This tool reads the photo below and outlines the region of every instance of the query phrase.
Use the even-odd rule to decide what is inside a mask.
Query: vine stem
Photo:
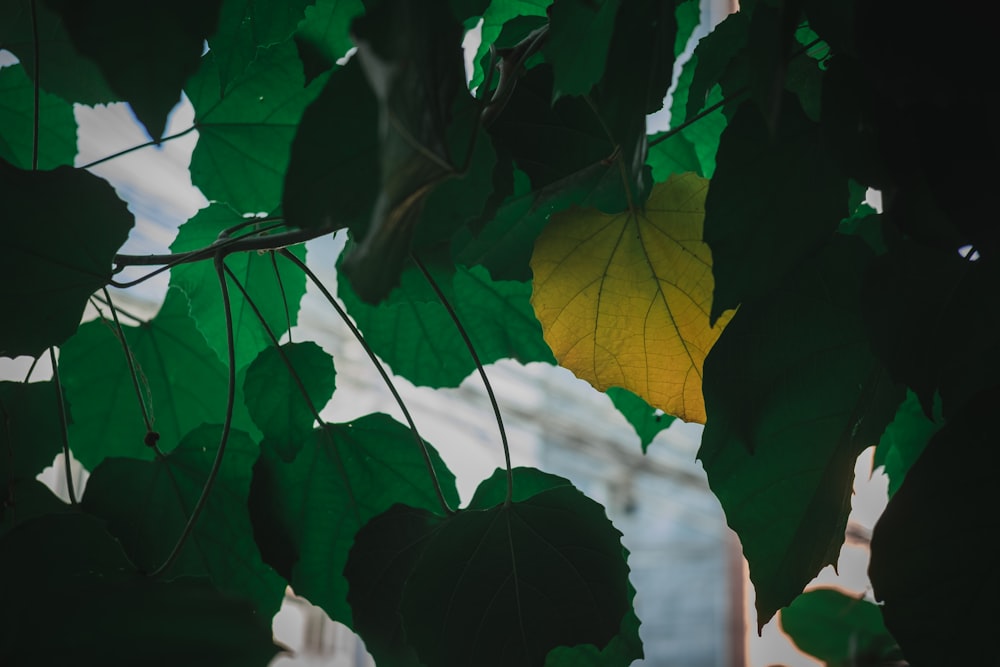
[[[127,148],[110,155],[94,160],[79,167],[81,169],[88,169],[117,158],[148,147],[161,145],[168,141],[182,137],[196,130],[198,125],[192,125],[192,126],[178,133],[157,140],[153,140]],[[36,81],[37,79],[37,69],[36,71]]]
[[[111,312],[117,335],[122,347],[127,363],[134,390],[146,429],[146,435],[145,442],[148,447],[155,443],[159,436],[155,433],[146,403],[143,397],[133,356],[127,341],[114,304],[108,290],[106,286],[102,289],[105,300]]]
[[[420,270],[451,318],[464,342],[474,362],[483,382],[493,409],[500,435],[505,459],[507,486],[504,506],[508,507],[513,501],[513,480],[512,467],[509,444],[498,402],[484,367],[468,333],[450,302],[445,295],[424,264],[415,254],[411,254],[412,259]]]
[[[75,493],[72,475],[68,433],[68,423],[63,394],[54,347],[50,347],[49,352],[57,398],[60,419],[65,478],[68,493],[71,505],[76,506],[78,502]]]
[[[236,369],[234,328],[231,304],[225,270],[224,254],[220,252],[214,256],[214,263],[221,290],[226,324],[228,356],[228,387],[226,411],[217,452],[201,493],[182,532],[166,560],[148,576],[157,577],[167,572],[177,560],[192,532],[207,502],[221,467],[229,437],[233,417],[236,389]]]
[[[393,396],[410,428],[416,442],[420,450],[433,485],[439,504],[446,515],[452,515],[456,512],[451,509],[446,500],[426,443],[420,435],[413,419],[402,398],[391,379],[361,333],[353,323],[346,312],[340,305],[322,282],[308,266],[285,248],[278,251],[282,256],[291,261],[314,283],[348,327],[355,338],[359,342]]]

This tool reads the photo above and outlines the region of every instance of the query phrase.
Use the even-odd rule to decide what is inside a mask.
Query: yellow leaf
[[[532,304],[546,340],[559,363],[602,391],[618,385],[639,395],[651,405],[687,421],[704,423],[706,417],[702,389],[703,361],[735,311],[726,311],[713,328],[708,323],[714,282],[709,247],[703,241],[704,204],[709,181],[690,172],[656,185],[642,213],[605,214],[595,209],[574,208],[553,216],[536,243],[530,266],[534,274]]]

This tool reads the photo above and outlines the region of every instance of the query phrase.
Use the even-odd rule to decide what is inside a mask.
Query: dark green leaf
[[[915,393],[908,390],[905,400],[899,407],[893,420],[886,428],[880,439],[873,458],[873,469],[884,466],[884,472],[889,477],[888,493],[891,498],[902,484],[908,470],[920,456],[930,439],[941,427],[939,400],[935,402],[935,419],[931,420],[925,414]]]
[[[706,202],[704,237],[712,250],[715,285],[711,316],[713,323],[724,310],[736,307],[743,300],[763,295],[793,267],[824,244],[847,214],[847,180],[829,159],[817,126],[806,118],[794,100],[785,100],[776,132],[771,132],[756,107],[748,102],[742,105],[723,133],[718,154],[718,164]]]
[[[142,571],[151,572],[163,563],[171,552],[202,492],[216,456],[222,431],[221,425],[203,425],[185,435],[178,447],[165,457],[152,462],[121,458],[106,459],[94,471],[88,481],[82,505],[88,511],[106,520],[109,531],[119,539],[128,554]],[[258,446],[243,431],[233,430],[229,433],[223,462],[199,519],[168,576],[207,576],[220,591],[253,601],[261,617],[267,620],[277,612],[284,594],[285,582],[263,562],[254,540],[247,508],[252,467],[258,455]]]
[[[227,370],[208,346],[188,314],[187,299],[177,289],[170,289],[157,317],[138,326],[124,326],[125,336],[135,360],[142,390],[156,431],[159,435],[158,447],[165,452],[173,450],[187,432],[203,423],[219,423],[224,418],[228,388]],[[125,357],[112,321],[100,319],[85,324],[61,349],[60,366],[65,394],[74,416],[69,432],[72,452],[91,471],[105,458],[116,456],[150,460],[155,455],[144,443],[146,431]],[[236,424],[245,429],[254,428],[242,406],[241,396],[236,398]]]
[[[90,106],[113,102],[120,99],[110,88],[98,66],[94,61],[82,55],[75,47],[69,36],[61,18],[47,7],[47,3],[28,0],[7,0],[0,4],[0,49],[8,50],[15,54],[32,80],[36,79],[35,46],[36,26],[38,50],[43,60],[40,88],[56,95],[71,103],[76,102]],[[32,7],[35,13],[33,22]]]
[[[527,500],[540,493],[548,490],[565,486],[571,487],[572,483],[565,478],[530,467],[518,467],[512,469],[513,483],[512,501],[521,502]],[[507,470],[497,468],[490,477],[480,483],[468,505],[467,510],[486,510],[499,505],[505,501],[507,492]]]
[[[304,17],[298,25],[295,38],[305,70],[306,80],[310,81],[321,73],[333,68],[337,60],[343,57],[354,46],[350,38],[349,30],[352,20],[364,11],[364,6],[361,0],[317,0],[314,4],[306,7]]]
[[[549,12],[549,33],[542,51],[547,61],[552,64],[554,76],[553,91],[553,100],[563,96],[576,96],[588,94],[593,86],[602,78],[613,33],[620,0],[600,0],[596,2],[585,0],[564,0],[553,5]]]
[[[876,666],[901,658],[896,642],[886,629],[878,606],[862,598],[852,597],[834,588],[819,588],[803,593],[780,613],[781,629],[789,635],[800,650],[824,662],[830,667]]]
[[[482,84],[485,78],[482,63],[484,57],[500,35],[505,25],[518,17],[545,17],[547,8],[553,0],[492,0],[483,15],[483,21],[480,33],[481,38],[473,61],[474,67],[469,87],[475,88]],[[498,44],[497,46],[510,46]]]
[[[270,347],[262,351],[247,370],[244,385],[244,399],[251,417],[262,432],[267,443],[287,462],[291,461],[311,435],[316,417],[332,396],[335,386],[335,373],[333,359],[314,342],[287,343],[278,348]]]
[[[63,166],[48,172],[21,171],[0,160],[0,188],[4,193],[4,236],[0,248],[0,301],[3,305],[5,323],[0,334],[0,356],[36,355],[50,346],[61,344],[76,331],[89,295],[110,281],[113,256],[126,239],[135,219],[108,183],[88,172]]]
[[[49,514],[72,511],[71,506],[58,498],[46,485],[34,478],[29,478],[9,483],[4,492],[5,501],[0,504],[0,537],[22,523]]]
[[[52,382],[25,383],[0,382],[0,485],[5,485],[16,480],[34,478],[45,468],[51,465],[54,458],[62,449],[63,433],[59,415],[59,397]]]
[[[872,346],[896,381],[904,383],[917,394],[926,414],[931,415],[935,391],[939,392],[947,419],[978,391],[992,386],[1000,369],[1000,310],[982,307],[994,299],[1000,279],[995,258],[987,257],[973,261],[963,258],[958,252],[925,247],[910,241],[903,241],[877,260],[866,277],[865,317]]]
[[[153,139],[161,138],[168,113],[180,101],[181,88],[198,67],[206,38],[216,31],[221,0],[180,0],[169,3],[150,3],[125,0],[80,1],[72,0],[45,0],[48,7],[61,17],[75,49],[96,63],[114,92],[129,103]]]
[[[297,320],[300,300],[305,293],[306,276],[287,260],[256,252],[242,252],[228,254],[225,263],[247,291],[276,338],[280,338]],[[211,256],[201,261],[179,265],[171,269],[170,284],[180,288],[188,297],[191,315],[209,345],[224,363],[228,360],[227,324],[218,277]],[[249,221],[225,205],[213,204],[203,209],[182,226],[170,248],[175,253],[198,250],[210,246],[225,229]],[[232,313],[237,368],[242,368],[249,364],[259,352],[272,344],[272,340],[244,296],[230,280],[229,289]],[[300,259],[305,259],[305,246],[287,248]],[[240,229],[234,236],[251,232],[255,227]],[[269,223],[259,223],[256,227],[265,226]]]
[[[453,665],[543,665],[548,652],[555,647],[590,643],[601,649],[618,634],[621,622],[628,609],[628,572],[618,531],[608,522],[602,507],[571,487],[561,486],[541,492],[526,500],[486,510],[466,510],[451,517],[432,535],[405,586],[400,610],[407,639],[424,663],[445,667]]]
[[[320,91],[324,80],[318,78],[306,87],[302,67],[294,43],[289,40],[261,52],[242,74],[224,88],[220,88],[218,67],[211,51],[202,60],[202,64],[185,89],[195,109],[195,122],[199,132],[199,139],[191,159],[191,179],[209,200],[225,203],[240,213],[272,212],[279,204],[291,146],[304,110]]]
[[[218,84],[224,89],[233,81],[241,76],[249,65],[256,60],[260,51],[288,40],[292,36],[308,8],[312,6],[314,0],[288,0],[265,2],[257,0],[222,0],[219,16],[219,28],[209,40],[209,46],[214,56],[220,79]]]
[[[666,429],[674,422],[675,417],[664,414],[662,410],[655,409],[639,396],[625,389],[618,387],[613,387],[604,392],[609,396],[616,408],[634,428],[640,439],[640,443],[644,453],[657,434]]]
[[[350,625],[352,616],[346,600],[348,583],[341,574],[356,532],[369,521],[397,503],[440,511],[426,465],[410,430],[383,414],[373,414],[347,424],[331,424],[316,430],[292,463],[285,463],[270,447],[264,447],[254,471],[250,502],[255,538],[266,561],[290,582],[296,592],[324,609],[331,618]],[[453,507],[459,501],[453,477],[432,448],[431,456],[446,499]]]
[[[34,85],[20,64],[0,69],[0,158],[22,169],[31,169],[33,161],[34,103]],[[38,131],[38,158],[37,167],[44,170],[63,165],[72,165],[77,152],[76,124],[72,105],[56,96],[39,90]]]
[[[291,149],[291,156],[284,182],[282,208],[289,224],[300,228],[343,228],[362,229],[369,219],[379,190],[379,148],[378,103],[357,59],[353,59],[344,67],[334,71],[318,96],[305,110]]]
[[[632,609],[636,589],[629,585],[629,609],[623,618],[618,634],[601,650],[591,644],[582,644],[571,647],[561,646],[549,651],[544,667],[627,667],[645,656],[639,633],[640,621]],[[626,558],[629,553],[625,550]]]
[[[709,33],[699,41],[690,60],[684,67],[691,69],[691,77],[686,88],[686,112],[682,114],[685,118],[692,118],[707,105],[710,92],[721,82],[732,61],[746,44],[749,27],[749,16],[744,10],[729,15]]]
[[[185,664],[195,667],[265,667],[280,650],[272,642],[270,624],[245,601],[223,595],[202,579],[183,579],[170,582],[157,581],[139,574],[98,519],[79,512],[47,515],[18,526],[0,540],[0,571],[18,574],[0,579],[0,620],[5,631],[0,636],[0,662],[11,667],[79,663],[118,667]]]
[[[379,306],[371,306],[361,301],[344,281],[338,284],[339,295],[371,347],[395,372],[417,385],[434,387],[457,386],[476,369],[474,361],[452,318],[420,270],[411,265],[402,275],[401,283]],[[553,357],[541,334],[541,328],[530,306],[531,286],[526,283],[511,281],[493,281],[482,267],[454,269],[454,273],[433,270],[432,276],[444,292],[470,337],[481,363],[486,364],[505,358],[512,358],[524,363],[535,361],[554,362]]]
[[[729,523],[740,537],[755,588],[759,627],[764,625],[779,608],[791,602],[825,565],[836,562],[843,540],[850,506],[855,462],[862,449],[875,444],[902,398],[902,390],[892,386],[869,349],[860,314],[860,285],[862,273],[872,254],[857,237],[836,236],[826,250],[788,276],[768,297],[743,304],[705,360],[704,392],[708,417],[699,454],[713,491],[723,506]]]
[[[991,574],[1000,555],[995,535],[1000,528],[1000,515],[996,511],[995,474],[1000,458],[995,436],[996,408],[1000,393],[995,388],[979,395],[963,407],[932,439],[887,507],[873,531],[869,574],[887,626],[912,666],[989,664],[995,657],[994,624],[995,600],[1000,594],[1000,580]]]

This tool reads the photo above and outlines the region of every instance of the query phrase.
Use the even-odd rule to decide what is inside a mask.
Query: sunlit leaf
[[[893,420],[886,428],[880,439],[874,455],[872,465],[873,469],[883,467],[886,475],[889,479],[888,491],[890,498],[899,489],[909,469],[919,457],[933,435],[941,428],[940,410],[939,400],[935,405],[935,420],[931,419],[924,413],[916,394],[908,390],[905,400],[901,403]]]
[[[59,15],[52,11],[46,2],[33,2],[29,0],[8,0],[0,3],[0,49],[8,50],[15,54],[32,80],[36,79],[35,46],[37,41],[38,51],[44,60],[42,78],[39,82],[42,90],[60,96],[64,101],[92,105],[110,103],[120,99],[110,88],[98,65],[75,48]]]
[[[592,644],[601,649],[618,634],[622,619],[628,610],[628,572],[618,531],[608,522],[602,507],[570,486],[557,486],[524,500],[483,510],[466,510],[450,517],[431,536],[405,584],[400,609],[407,639],[425,665],[543,665],[549,650],[562,645]]]
[[[225,264],[247,291],[276,338],[280,338],[297,321],[300,300],[305,293],[306,276],[288,261],[265,253],[241,252],[227,255]],[[171,270],[170,284],[180,288],[189,299],[190,313],[209,345],[224,363],[228,360],[227,323],[223,306],[221,288],[211,256],[200,261],[179,265]],[[177,253],[203,249],[215,243],[224,231],[238,225],[245,225],[233,237],[249,233],[268,224],[264,222],[245,227],[250,221],[223,204],[213,204],[201,210],[180,228],[170,249]],[[231,279],[229,287],[237,368],[242,368],[251,362],[260,351],[271,345],[272,341],[250,304]],[[305,247],[301,245],[287,249],[301,260],[305,259]]]
[[[799,649],[833,667],[888,664],[902,658],[895,641],[886,628],[878,606],[862,598],[850,596],[835,588],[816,588],[800,595],[780,614],[781,628],[793,641]]]
[[[78,511],[40,517],[15,528],[0,541],[0,571],[18,574],[0,579],[0,622],[6,630],[0,636],[0,660],[6,665],[50,665],[84,661],[108,666],[182,664],[198,667],[266,667],[279,650],[272,641],[270,624],[246,601],[221,594],[205,580],[190,578],[165,582],[141,575],[125,556],[118,542],[105,531],[101,521]]]
[[[282,185],[292,142],[304,110],[319,92],[324,81],[321,76],[306,87],[302,68],[294,43],[289,40],[261,52],[246,71],[220,90],[218,65],[212,52],[203,57],[201,66],[185,88],[194,107],[199,139],[191,159],[191,179],[210,201],[226,203],[239,213],[272,212],[281,201]]]
[[[60,344],[72,335],[79,323],[87,300],[92,293],[110,280],[113,256],[126,239],[135,219],[107,182],[87,172],[63,166],[48,172],[22,171],[0,160],[0,188],[4,193],[5,222],[0,250],[0,303],[4,304],[4,325],[0,331],[0,356],[15,356],[23,354],[36,356],[50,346]]]
[[[165,4],[117,0],[101,2],[77,2],[73,0],[46,0],[46,5],[61,17],[75,49],[96,63],[113,91],[122,99],[128,102],[153,139],[161,138],[168,113],[180,101],[181,88],[198,67],[206,38],[217,30],[221,0],[181,0]]]
[[[59,415],[59,397],[52,382],[25,383],[9,382],[0,382],[0,488],[4,485],[19,479],[32,479],[52,463],[53,459],[62,447],[63,433]]]
[[[310,436],[318,412],[323,408],[333,394],[335,383],[333,359],[314,342],[285,343],[280,348],[270,347],[262,351],[247,370],[244,382],[244,399],[251,417],[263,433],[266,442],[286,461],[292,460]]]
[[[552,64],[554,75],[553,100],[563,96],[586,95],[603,75],[620,0],[605,0],[597,2],[587,2],[583,0],[566,0],[554,4],[549,11],[549,21],[550,29],[543,50],[546,60]]]
[[[151,462],[122,458],[106,459],[92,472],[81,505],[88,511],[106,520],[109,531],[119,539],[131,559],[142,571],[152,572],[163,563],[171,552],[202,492],[211,470],[220,441],[222,426],[203,425],[185,435],[178,447],[165,457]],[[286,583],[263,562],[253,536],[247,507],[252,467],[258,455],[258,447],[245,433],[233,429],[229,434],[224,458],[201,515],[177,560],[169,572],[170,576],[206,576],[222,591],[253,601],[262,618],[270,618],[279,609]]]
[[[616,408],[634,428],[640,440],[640,444],[644,453],[657,434],[670,426],[676,418],[672,416],[664,414],[662,410],[655,409],[640,397],[629,391],[618,387],[611,387],[605,391]]]
[[[1000,456],[995,437],[996,407],[1000,394],[996,389],[982,393],[968,403],[934,436],[889,503],[873,531],[869,572],[876,598],[882,602],[884,621],[912,665],[973,664],[991,661],[996,649],[993,635],[994,600],[1000,593],[997,577],[983,575],[992,572],[1000,552],[995,536],[1000,527],[1000,517],[997,513],[994,480]]]
[[[790,603],[825,565],[836,563],[844,538],[850,506],[856,459],[865,448],[875,444],[902,399],[902,389],[893,385],[869,349],[860,314],[861,278],[873,255],[858,237],[836,236],[825,251],[803,265],[766,298],[744,303],[706,359],[704,391],[708,418],[699,453],[711,487],[741,541],[755,589],[758,626],[763,626],[779,608]]]
[[[305,70],[306,80],[310,81],[323,71],[328,70],[354,46],[349,34],[350,25],[353,19],[364,11],[364,6],[361,0],[318,0],[314,3],[306,7],[304,17],[297,27],[295,38]]]
[[[203,423],[220,423],[225,415],[228,382],[226,369],[206,342],[188,313],[187,299],[177,289],[171,289],[157,317],[136,327],[123,322],[126,339],[135,361],[142,391],[148,406],[154,430],[159,434],[158,447],[165,452],[173,450],[187,432]],[[85,323],[61,349],[60,363],[65,394],[74,415],[69,431],[71,447],[75,457],[91,471],[105,458],[117,456],[149,460],[155,455],[145,443],[146,430],[127,363],[113,323],[108,318]],[[237,423],[243,428],[253,428],[242,405],[241,397],[236,398]]]
[[[689,173],[656,186],[643,212],[608,215],[592,210],[574,209],[554,217],[537,242],[531,265],[535,276],[532,303],[548,343],[559,363],[601,390],[616,386],[630,390],[653,406],[687,421],[705,422],[701,383],[704,360],[731,314],[710,328],[708,318],[713,283],[710,251],[701,238],[707,181]]]
[[[22,169],[31,169],[33,164],[34,100],[34,85],[20,64],[0,69],[0,158]],[[72,165],[77,151],[76,125],[72,105],[56,96],[40,90],[38,116],[38,169],[50,169],[62,165]]]
[[[736,307],[742,300],[763,295],[793,267],[821,247],[847,215],[847,178],[829,157],[818,127],[805,116],[794,99],[783,102],[779,125],[773,133],[754,104],[747,102],[742,105],[723,133],[718,154],[718,163],[705,206],[705,240],[711,248],[714,261],[715,286],[712,313],[713,322],[725,309]]]
[[[250,499],[254,535],[266,562],[286,578],[296,592],[324,609],[331,618],[350,625],[353,614],[347,602],[347,583],[342,574],[355,533],[371,519],[397,503],[441,512],[425,462],[410,431],[384,414],[374,414],[346,424],[330,424],[313,432],[293,462],[285,463],[272,448],[265,446],[255,467]],[[459,502],[453,476],[432,448],[430,454],[446,500],[453,506]]]

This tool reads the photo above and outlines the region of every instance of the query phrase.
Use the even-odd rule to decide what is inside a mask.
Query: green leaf
[[[152,462],[121,458],[106,459],[92,472],[81,503],[84,509],[106,520],[110,532],[120,539],[125,550],[142,571],[151,572],[161,565],[171,552],[202,492],[211,470],[220,441],[222,426],[205,424],[186,434],[180,444],[167,456]],[[220,591],[253,601],[262,618],[270,618],[280,608],[286,583],[263,562],[253,536],[247,507],[252,467],[258,455],[258,447],[245,432],[233,430],[229,432],[224,458],[203,510],[178,559],[169,571],[169,576],[207,576]]]
[[[0,508],[0,538],[17,526],[30,520],[50,514],[73,511],[72,506],[62,501],[43,483],[33,478],[16,480],[8,484],[4,492],[7,501]]]
[[[288,40],[296,30],[306,10],[313,5],[313,0],[285,0],[278,2],[261,2],[257,0],[222,0],[219,12],[219,28],[209,40],[209,47],[215,55],[215,62],[218,69],[220,86],[224,89],[228,84],[241,76],[249,65],[256,60],[261,51]]]
[[[710,92],[721,82],[732,61],[746,45],[749,28],[749,17],[746,11],[740,11],[730,14],[704,37],[700,39],[686,68],[691,67],[692,74],[686,89],[686,109],[685,118],[693,117],[706,106]]]
[[[873,255],[857,237],[836,236],[823,252],[801,266],[767,297],[744,304],[723,333],[705,362],[704,391],[708,418],[699,453],[712,488],[743,545],[755,589],[759,627],[781,607],[790,603],[826,564],[835,563],[844,540],[856,459],[866,447],[875,444],[902,398],[902,389],[892,386],[869,349],[860,315],[861,277]]]
[[[272,212],[281,201],[282,184],[289,161],[290,148],[304,110],[320,91],[324,80],[318,79],[307,86],[294,43],[289,40],[261,52],[240,76],[223,88],[219,85],[220,75],[214,54],[210,51],[202,60],[202,64],[185,89],[195,109],[195,124],[200,135],[191,159],[191,181],[212,201],[226,203],[239,213]]]
[[[0,160],[0,188],[4,193],[5,220],[3,241],[0,245],[0,300],[4,305],[5,324],[0,332],[0,356],[37,355],[50,346],[61,344],[76,331],[88,298],[111,279],[112,257],[126,239],[135,219],[107,182],[85,171],[62,167],[46,172],[21,171]]]
[[[295,38],[304,67],[307,81],[310,81],[324,71],[332,69],[338,59],[342,58],[353,46],[349,31],[352,21],[365,10],[361,0],[317,0],[315,3],[306,7],[304,17],[298,25]]]
[[[477,367],[451,316],[420,270],[412,265],[402,274],[401,284],[378,306],[366,305],[343,280],[338,285],[338,294],[375,353],[391,367],[394,372],[421,386],[456,387]],[[510,357],[524,363],[535,361],[554,362],[552,355],[542,336],[541,328],[530,305],[531,286],[527,283],[511,281],[493,281],[482,267],[456,268],[452,274],[431,268],[434,280],[444,292],[466,330],[483,365]]]
[[[512,469],[512,500],[516,502],[525,501],[545,491],[561,487],[572,487],[572,483],[568,479],[530,467],[517,467]],[[490,477],[480,483],[476,489],[466,509],[471,510],[487,510],[501,504],[505,501],[507,492],[507,471],[498,467]]]
[[[971,664],[989,663],[995,654],[993,635],[994,601],[1000,593],[1000,580],[983,574],[993,572],[1000,553],[995,535],[1000,528],[1000,515],[996,512],[995,475],[1000,458],[995,436],[996,408],[1000,393],[995,389],[982,393],[964,406],[933,438],[887,506],[872,534],[869,574],[888,629],[899,643],[906,658],[914,665]]]
[[[0,4],[0,48],[14,53],[32,80],[36,78],[35,48],[37,31],[38,50],[43,59],[43,74],[39,82],[41,89],[58,96],[69,103],[76,102],[91,106],[113,102],[120,99],[110,88],[97,64],[89,58],[81,55],[71,40],[60,16],[49,9],[46,2],[31,2],[27,0],[7,0]]]
[[[262,351],[247,370],[244,382],[244,400],[251,417],[262,432],[266,442],[286,462],[292,461],[311,434],[316,417],[332,396],[335,386],[334,360],[314,342],[298,343],[286,343],[279,348],[269,347]]]
[[[0,622],[6,630],[0,637],[0,661],[11,666],[70,664],[82,662],[110,666],[183,664],[198,667],[265,667],[280,650],[272,642],[270,624],[245,601],[221,594],[202,579],[184,579],[168,582],[154,580],[138,573],[98,519],[79,512],[43,516],[16,527],[0,541],[0,571],[18,574],[0,579]]]
[[[666,429],[673,423],[675,417],[664,414],[662,410],[655,409],[639,396],[625,389],[618,387],[612,387],[605,392],[612,401],[615,407],[633,427],[640,439],[640,444],[644,453],[657,434]]]
[[[500,35],[505,25],[510,21],[518,17],[546,17],[547,9],[553,0],[492,0],[483,15],[483,21],[480,34],[481,38],[472,62],[474,67],[470,84],[470,88],[474,89],[483,83],[485,79],[482,62],[484,57]]]
[[[247,291],[273,333],[279,339],[297,320],[300,300],[305,293],[306,275],[285,259],[273,258],[270,254],[254,252],[230,253],[225,260],[226,265]],[[209,345],[224,364],[228,360],[227,325],[218,278],[211,256],[201,261],[182,264],[172,268],[170,284],[180,288],[188,297],[191,315]],[[222,204],[213,204],[201,210],[181,227],[170,249],[176,253],[198,250],[214,244],[225,229],[247,223],[248,219]],[[272,341],[249,303],[230,279],[229,286],[237,367],[242,368],[249,364],[260,351],[272,345]],[[300,259],[305,260],[305,246],[299,245],[287,249]],[[234,235],[245,234],[268,223],[259,223]]]
[[[601,506],[571,487],[558,486],[521,501],[484,510],[466,510],[448,518],[429,540],[405,585],[400,610],[407,639],[425,665],[543,665],[550,649],[588,643],[602,649],[617,634],[628,607],[628,571],[618,531],[608,521]]]
[[[716,280],[711,315],[713,323],[724,310],[735,307],[743,300],[763,295],[797,264],[823,245],[847,214],[848,180],[829,159],[817,125],[807,119],[794,100],[786,100],[776,132],[772,133],[753,103],[744,103],[723,133],[717,158],[718,164],[706,202],[705,241],[711,246]]]
[[[547,61],[552,64],[554,76],[553,100],[563,96],[573,96],[586,95],[603,76],[609,47],[614,31],[620,0],[601,0],[595,3],[582,0],[565,0],[552,5],[549,11],[549,33],[542,51]]]
[[[164,453],[173,450],[187,432],[203,423],[219,423],[224,418],[228,388],[227,370],[208,346],[189,315],[187,300],[177,289],[170,289],[156,318],[136,326],[123,326],[125,337],[135,361],[141,387],[155,430],[159,435],[158,446]],[[113,323],[108,320],[100,319],[82,325],[76,335],[61,348],[60,365],[65,395],[75,416],[69,428],[70,445],[75,457],[91,471],[105,458],[117,456],[148,460],[154,457],[153,451],[144,444],[146,432],[126,360]],[[242,406],[241,397],[237,396],[235,425],[245,429],[252,426]]]
[[[22,169],[31,169],[33,160],[34,104],[34,86],[21,64],[0,68],[0,158]],[[56,96],[40,90],[38,116],[38,169],[46,170],[63,165],[72,165],[77,152],[76,125],[72,105]]]
[[[935,392],[940,394],[945,418],[949,418],[976,393],[995,384],[1000,365],[1000,311],[982,306],[992,301],[1000,277],[996,260],[988,256],[971,262],[954,250],[931,248],[908,240],[900,242],[877,260],[866,277],[864,312],[873,349],[883,361],[894,379],[909,386],[918,396],[926,414],[931,415]]]
[[[863,598],[849,596],[835,588],[818,588],[803,593],[780,613],[781,629],[789,635],[800,650],[824,662],[831,667],[849,667],[857,665],[881,665],[901,658],[896,642],[885,627],[879,607]]]
[[[59,397],[52,382],[25,383],[9,382],[0,382],[0,485],[6,485],[17,480],[34,478],[44,469],[52,464],[54,457],[62,450],[63,432],[59,416]]]
[[[410,430],[383,414],[372,414],[347,424],[329,424],[313,433],[293,462],[285,463],[272,448],[265,446],[255,467],[250,499],[254,535],[266,562],[286,578],[296,592],[324,609],[331,618],[350,625],[353,613],[347,603],[347,582],[341,574],[356,532],[370,520],[396,503],[441,511],[424,461]],[[453,477],[434,450],[429,450],[446,499],[453,506],[459,501]]]
[[[180,100],[180,94],[185,82],[197,69],[206,38],[217,30],[221,0],[181,0],[167,4],[109,0],[101,2],[77,2],[73,0],[46,0],[47,6],[61,17],[75,49],[96,63],[112,89],[120,98],[128,102],[153,139],[161,139],[168,113]]]
[[[354,229],[357,244],[346,258],[340,270],[360,297],[368,303],[378,303],[395,287],[409,254],[413,234],[428,195],[447,180],[460,174],[473,135],[468,129],[480,110],[465,88],[461,25],[442,2],[418,6],[404,0],[383,0],[368,7],[366,14],[355,21],[351,29],[359,50],[357,55],[378,100],[381,137],[379,151],[381,188],[368,227],[360,234]]]
[[[305,110],[291,147],[291,155],[284,181],[282,209],[289,224],[301,228],[362,229],[368,222],[379,191],[379,142],[378,103],[357,59],[353,59],[343,67],[333,72],[317,97]]]
[[[888,492],[890,499],[901,486],[908,470],[920,456],[930,439],[941,428],[940,409],[940,400],[935,402],[935,420],[927,418],[916,394],[908,390],[905,399],[899,407],[893,420],[886,428],[880,439],[873,458],[873,469],[882,467],[889,479]]]

